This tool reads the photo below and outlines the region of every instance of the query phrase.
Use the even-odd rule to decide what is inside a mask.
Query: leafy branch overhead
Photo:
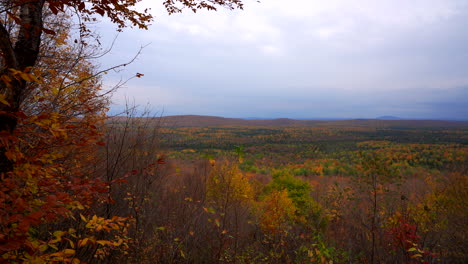
[[[98,16],[105,17],[118,26],[118,30],[127,27],[138,27],[146,30],[153,19],[149,9],[139,10],[138,5],[142,0],[20,0],[1,0],[0,5],[0,13],[3,17],[0,21],[0,47],[2,63],[0,69],[0,77],[5,82],[0,82],[0,92],[2,100],[0,108],[0,131],[14,132],[18,120],[11,114],[19,111],[22,103],[28,92],[26,88],[28,80],[23,79],[15,79],[12,75],[12,70],[27,73],[26,69],[36,66],[43,38],[41,34],[52,35],[58,33],[53,29],[54,19],[45,20],[45,16],[58,17],[62,15],[74,16],[79,21],[81,44],[86,45],[85,36],[90,33],[86,26],[91,22],[96,21]],[[163,2],[164,7],[170,14],[181,12],[185,8],[194,11],[198,9],[216,10],[216,7],[221,6],[231,9],[243,7],[241,0],[211,0],[207,1],[181,0]],[[3,157],[0,152],[0,160]]]
[[[182,12],[185,7],[195,12],[200,9],[212,10],[216,11],[218,6],[223,6],[231,10],[238,9],[243,9],[243,4],[241,0],[206,0],[208,1],[202,0],[167,0],[163,3],[169,14],[178,13]]]

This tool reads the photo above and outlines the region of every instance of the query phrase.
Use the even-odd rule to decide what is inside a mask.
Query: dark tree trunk
[[[4,24],[0,24],[0,50],[2,54],[0,69],[0,75],[11,75],[10,69],[14,69],[22,71],[35,65],[38,57],[40,47],[43,24],[42,17],[42,12],[45,0],[38,0],[24,3],[20,8],[19,15],[20,24],[17,36],[13,37],[6,29]],[[0,103],[0,135],[3,139],[9,134],[13,134],[16,128],[18,121],[16,115],[17,112],[21,111],[20,106],[24,98],[27,83],[22,80],[17,80],[12,76],[10,76],[11,82],[7,83],[0,81],[0,92],[8,104]],[[5,156],[5,147],[0,146],[0,175],[13,170],[13,163]],[[14,44],[11,39],[17,39]]]
[[[4,133],[5,132],[10,133],[8,134],[13,133],[14,129],[16,126],[17,122],[16,118],[13,117],[7,114],[0,114],[0,133]],[[4,146],[0,146],[0,175],[3,175],[2,174],[13,170],[13,165],[12,161],[7,158],[5,154],[6,150]],[[0,134],[1,138],[5,136]]]

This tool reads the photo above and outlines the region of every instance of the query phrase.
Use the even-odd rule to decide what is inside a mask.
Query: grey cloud
[[[402,23],[392,26],[368,17],[347,17],[343,23],[343,31],[333,36],[321,38],[316,33],[317,29],[341,24],[332,20],[336,17],[321,16],[311,19],[304,17],[268,17],[268,24],[278,32],[250,42],[241,39],[228,29],[230,35],[216,35],[208,37],[175,30],[166,24],[157,25],[148,32],[138,31],[128,31],[121,36],[113,53],[103,61],[103,65],[112,65],[132,56],[140,46],[152,42],[143,52],[139,59],[124,72],[107,77],[111,79],[121,75],[130,76],[137,72],[145,73],[145,77],[130,82],[125,93],[131,97],[132,89],[136,98],[163,106],[172,113],[219,115],[235,117],[250,116],[307,118],[312,117],[374,117],[382,115],[397,115],[402,117],[423,118],[434,116],[438,118],[464,118],[468,111],[463,105],[468,97],[465,88],[455,88],[468,86],[468,34],[467,5],[460,5],[456,14],[406,26]],[[271,54],[262,52],[262,46],[275,45],[282,52]],[[122,98],[124,94],[118,92],[116,99]]]

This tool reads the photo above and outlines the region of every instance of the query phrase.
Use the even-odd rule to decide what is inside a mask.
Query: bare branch
[[[94,74],[82,79],[78,82],[73,82],[68,84],[64,86],[65,88],[85,81],[88,80],[92,79],[102,74],[111,70],[115,70],[119,68],[125,67],[132,63],[138,58],[142,51],[147,45],[143,46],[142,45],[134,57],[129,61],[125,63],[120,64],[106,69],[99,71]],[[129,80],[131,79],[133,79],[134,78],[130,78]],[[128,80],[126,81],[125,82],[129,81]]]

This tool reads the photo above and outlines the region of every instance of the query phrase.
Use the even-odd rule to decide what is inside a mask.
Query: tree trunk
[[[0,93],[4,98],[7,104],[0,103],[0,136],[5,139],[9,135],[13,134],[16,128],[18,121],[15,113],[21,111],[20,107],[26,93],[27,83],[23,80],[17,80],[11,74],[10,69],[14,69],[22,71],[35,65],[38,57],[40,47],[42,30],[43,29],[42,12],[45,0],[25,2],[20,8],[19,13],[19,17],[20,23],[17,36],[13,37],[3,24],[0,23],[0,49],[2,54],[1,58],[0,75],[9,75],[11,82],[7,83],[0,80]],[[0,175],[13,170],[13,163],[5,155],[6,150],[5,146],[0,146]],[[17,39],[14,44],[11,39]]]

